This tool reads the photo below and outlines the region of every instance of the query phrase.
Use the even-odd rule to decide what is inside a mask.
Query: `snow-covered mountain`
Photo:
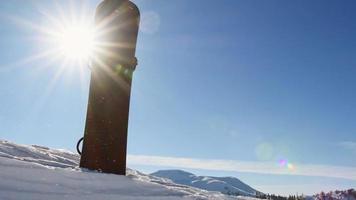
[[[231,195],[256,196],[263,194],[256,190],[234,177],[221,177],[201,176],[197,176],[191,173],[185,171],[179,170],[161,170],[156,172],[151,174],[151,175],[164,178],[167,178],[178,184],[186,185],[206,190],[211,191],[216,191]]]
[[[95,200],[99,199],[104,200],[118,199],[122,200],[129,199],[167,199],[171,200],[182,199],[197,199],[201,200],[228,199],[238,199],[242,200],[253,199],[248,197],[236,197],[224,195],[218,192],[212,192],[184,185],[177,184],[168,179],[144,174],[135,170],[127,169],[127,176],[121,176],[85,170],[78,168],[79,156],[71,152],[63,150],[54,150],[46,147],[36,146],[20,145],[5,141],[0,140],[0,199],[33,200],[61,200],[65,199],[76,200]]]

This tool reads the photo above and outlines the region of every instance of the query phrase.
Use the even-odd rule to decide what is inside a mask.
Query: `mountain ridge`
[[[233,195],[238,196],[239,195],[255,197],[262,195],[263,193],[253,188],[235,177],[225,177],[203,176],[198,176],[192,173],[182,170],[159,170],[159,171],[149,174],[157,177],[166,178],[171,180],[175,183],[194,187],[210,191],[220,192],[224,194]]]

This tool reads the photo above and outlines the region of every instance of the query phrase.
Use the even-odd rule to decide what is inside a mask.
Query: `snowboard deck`
[[[82,153],[80,163],[80,167],[110,173],[125,175],[126,171],[127,139],[131,86],[133,72],[136,66],[135,50],[137,40],[139,21],[139,10],[134,4],[128,1],[118,4],[112,4],[116,1],[105,1],[98,6],[96,16],[96,25],[99,31],[98,42],[98,51],[92,65],[88,104]]]

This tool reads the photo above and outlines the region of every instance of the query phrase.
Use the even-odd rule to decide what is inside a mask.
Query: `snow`
[[[210,191],[214,191],[221,192],[227,194],[237,194],[247,196],[254,196],[262,194],[262,193],[254,189],[248,185],[244,183],[238,179],[233,177],[221,177],[201,176],[197,176],[191,173],[180,170],[161,170],[156,172],[151,174],[151,175],[169,179],[178,184],[181,184],[191,186],[202,189]]]
[[[56,150],[34,145],[33,146],[19,145],[9,142],[0,140],[0,200],[19,200],[23,199],[30,200],[61,200],[65,199],[76,200],[95,200],[99,199],[104,200],[118,199],[122,200],[143,199],[166,199],[170,200],[183,199],[199,199],[203,200],[226,199],[241,199],[239,200],[253,199],[248,197],[236,197],[224,195],[218,192],[211,192],[188,186],[177,184],[168,179],[147,175],[135,170],[127,169],[127,176],[120,176],[112,174],[106,174],[78,168],[79,156],[71,152],[64,150]]]

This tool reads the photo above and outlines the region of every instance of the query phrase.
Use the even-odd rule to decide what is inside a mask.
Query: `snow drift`
[[[25,199],[42,200],[46,199],[57,200],[69,199],[74,200],[95,200],[100,199],[105,200],[118,199],[122,200],[129,199],[168,199],[172,200],[179,199],[199,199],[203,200],[208,199],[252,199],[248,197],[240,197],[228,196],[218,192],[211,192],[188,186],[177,184],[168,179],[147,175],[131,169],[127,169],[127,176],[121,176],[85,170],[78,168],[79,156],[71,152],[63,150],[54,150],[46,147],[36,146],[19,145],[9,142],[0,140],[0,199],[18,200]]]

